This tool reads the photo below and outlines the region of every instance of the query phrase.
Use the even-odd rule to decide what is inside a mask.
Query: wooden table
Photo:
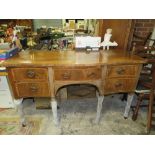
[[[137,56],[128,56],[126,51],[116,50],[114,51],[110,50],[108,51],[104,51],[92,52],[88,53],[84,51],[77,52],[75,51],[61,51],[57,52],[51,51],[36,51],[22,52],[15,56],[1,63],[1,66],[5,66],[7,68],[9,80],[10,81],[15,99],[19,99],[29,97],[51,97],[51,103],[54,121],[55,124],[59,124],[57,116],[57,101],[55,97],[59,89],[65,86],[72,84],[88,84],[96,86],[98,100],[96,120],[94,121],[97,123],[99,122],[102,105],[103,100],[105,95],[116,93],[129,93],[126,106],[125,108],[124,117],[127,118],[133,96],[133,94],[137,84],[142,66],[145,60]],[[22,104],[19,104],[19,109],[22,109]],[[21,111],[22,121],[23,119],[23,114]]]

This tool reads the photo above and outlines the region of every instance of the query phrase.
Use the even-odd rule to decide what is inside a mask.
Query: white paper
[[[101,41],[101,37],[93,37],[87,36],[85,37],[76,37],[75,40],[75,47],[78,48],[86,48],[86,46],[89,46],[93,48],[94,47],[98,47],[99,49]]]

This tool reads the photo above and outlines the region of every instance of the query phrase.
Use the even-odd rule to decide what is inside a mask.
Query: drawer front
[[[130,77],[128,76],[132,77],[131,76],[133,77],[137,75],[138,70],[138,66],[134,65],[120,65],[116,66],[109,66],[107,70],[107,76],[110,77]]]
[[[20,82],[15,84],[15,89],[18,97],[48,97],[50,96],[50,92],[48,83],[44,82],[34,83],[36,82],[32,83],[28,83]]]
[[[97,80],[101,78],[101,69],[99,68],[87,68],[85,69],[56,69],[54,70],[55,80],[58,81],[76,81],[91,80]]]
[[[117,79],[108,79],[106,80],[105,89],[104,87],[105,94],[111,93],[126,92],[134,91],[135,89],[136,79],[133,78],[129,79],[128,78],[124,79],[119,78]]]
[[[89,70],[89,68],[85,70],[84,69],[85,79],[88,80],[96,80],[101,79],[101,69],[99,68],[93,68],[95,69],[91,68]]]
[[[54,72],[54,76],[55,78],[53,79],[60,81],[77,80],[81,80],[84,79],[84,75],[82,71],[83,70],[73,69],[55,69]]]
[[[13,78],[14,81],[32,81],[34,80],[37,81],[35,80],[39,81],[43,81],[48,79],[48,72],[47,68],[15,68],[11,69],[11,71]]]

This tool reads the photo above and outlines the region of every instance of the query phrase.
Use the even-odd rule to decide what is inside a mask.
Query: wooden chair
[[[155,46],[155,39],[150,38],[152,37],[152,32],[149,32],[151,33],[147,33],[149,34],[145,37],[140,36],[136,34],[133,34],[133,38],[134,38],[132,42],[134,44],[135,42],[137,46],[144,46],[142,47],[146,46],[149,46],[150,42],[151,41],[152,41],[152,45],[150,46]]]
[[[147,132],[149,133],[152,126],[153,126],[152,121],[154,120],[153,115],[154,112],[155,114],[155,110],[153,110],[154,95],[155,91],[155,49],[152,45],[152,47],[146,46],[142,46],[138,47],[134,47],[133,50],[133,54],[139,55],[140,56],[146,59],[147,59],[147,64],[144,65],[142,70],[141,74],[136,91],[135,92],[138,96],[137,102],[135,108],[134,106],[134,110],[132,118],[135,121],[137,119],[138,113],[140,107],[148,107],[148,111],[147,126]],[[142,101],[144,100],[148,100],[148,104],[142,105]]]
[[[149,34],[145,37],[140,36],[134,33],[133,36],[134,40],[133,38],[132,43],[133,47],[132,45],[131,49],[133,53],[130,53],[132,54],[134,53],[135,55],[135,53],[140,56],[143,57],[145,57],[145,55],[149,48],[150,52],[154,47],[155,49],[155,39],[152,39],[152,32],[149,32],[151,33],[147,33]],[[121,101],[127,100],[127,94],[125,93],[122,98],[121,100],[123,100]],[[150,42],[152,42],[152,43],[150,46]],[[148,55],[147,58],[149,55],[148,53]],[[136,46],[136,50],[135,48]]]

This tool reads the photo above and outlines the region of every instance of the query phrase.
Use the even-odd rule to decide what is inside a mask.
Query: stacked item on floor
[[[10,87],[8,82],[6,68],[1,66],[0,67],[0,108],[14,108],[15,106],[15,101],[12,95]],[[2,43],[4,44],[0,44],[0,65],[3,59],[3,61],[4,61],[9,58],[13,56],[19,52],[19,48],[18,47],[14,47],[10,49],[10,48],[9,44],[8,44]]]
[[[0,67],[0,108],[13,108],[15,107],[14,102],[10,89],[7,78],[6,68],[4,67]]]

